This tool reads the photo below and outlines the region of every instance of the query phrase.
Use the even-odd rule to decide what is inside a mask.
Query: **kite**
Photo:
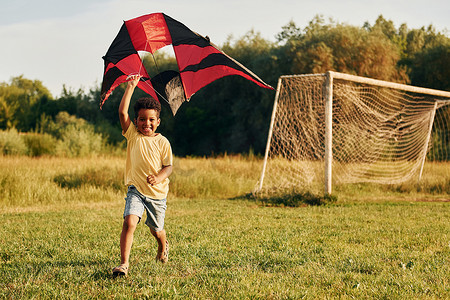
[[[114,89],[122,83],[127,81],[131,75],[138,75],[142,76],[138,84],[139,88],[157,100],[163,99],[168,102],[174,115],[181,104],[185,101],[189,101],[192,95],[203,87],[220,78],[231,75],[239,75],[251,81],[264,88],[273,89],[252,72],[211,43],[208,37],[204,37],[192,31],[183,24],[162,13],[154,13],[135,18],[124,22],[104,57],[104,72],[101,92],[100,109]],[[180,72],[171,70],[162,72],[151,78],[144,67],[138,51],[143,51],[152,53],[168,45],[172,45]]]

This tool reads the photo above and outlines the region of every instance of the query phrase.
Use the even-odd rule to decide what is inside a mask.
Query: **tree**
[[[432,88],[450,91],[450,42],[449,42],[424,50],[415,55],[411,62],[411,81],[413,85],[417,85]]]
[[[35,128],[38,116],[38,112],[34,108],[34,106],[44,101],[52,100],[52,96],[47,88],[43,86],[42,82],[38,80],[32,80],[26,79],[22,76],[17,77],[13,77],[10,84],[4,83],[0,83],[0,128],[4,129],[15,128],[21,131],[27,131]]]
[[[395,36],[395,29],[391,22],[385,22],[380,18],[374,30],[367,24],[362,28],[344,24],[336,23],[331,20],[327,25],[322,17],[316,16],[303,31],[296,29],[292,22],[285,26],[283,32],[278,35],[280,42],[285,44],[280,46],[285,49],[285,53],[290,57],[292,62],[290,72],[295,74],[310,73],[322,73],[330,70],[392,81],[404,82],[408,81],[405,70],[397,67],[400,56],[398,48],[390,41],[389,36]]]

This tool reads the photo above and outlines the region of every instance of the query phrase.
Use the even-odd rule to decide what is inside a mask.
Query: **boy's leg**
[[[157,254],[156,259],[163,262],[166,262],[166,260],[164,260],[164,253],[166,253],[168,249],[167,248],[167,242],[166,233],[164,229],[160,231],[156,231],[151,228],[150,229],[150,230],[153,236],[155,237],[158,244],[158,250]]]
[[[129,215],[124,218],[123,226],[120,239],[121,259],[121,265],[129,266],[129,260],[131,248],[133,242],[134,232],[138,223],[140,219],[137,215]]]
[[[152,234],[155,238],[158,244],[158,250],[156,258],[156,261],[167,262],[168,252],[168,244],[166,236],[166,232],[164,229],[164,224],[165,212],[167,207],[167,203],[166,199],[162,199],[158,200],[147,198],[145,205],[147,212],[147,217],[146,224],[149,228]]]

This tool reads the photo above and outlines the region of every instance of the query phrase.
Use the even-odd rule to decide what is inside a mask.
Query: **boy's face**
[[[159,118],[156,110],[152,109],[140,109],[138,113],[138,117],[135,120],[136,126],[139,132],[146,136],[155,136],[156,134],[155,132],[160,123],[160,118]]]

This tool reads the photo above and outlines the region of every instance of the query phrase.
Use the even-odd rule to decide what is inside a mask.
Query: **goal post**
[[[433,160],[448,161],[450,152],[448,123],[449,123],[450,92],[412,86],[330,71],[324,74],[287,75],[279,77],[274,103],[261,175],[255,191],[273,193],[306,190],[317,192],[321,190],[328,194],[332,192],[332,184],[362,182],[389,183],[400,183],[417,176],[420,181],[428,151],[433,148]],[[433,121],[438,118],[443,119],[438,122]]]
[[[259,184],[257,188],[258,191],[262,190],[264,180],[264,176],[266,168],[267,162],[267,158],[269,154],[270,145],[272,137],[273,127],[274,122],[276,113],[277,106],[277,102],[281,85],[281,80],[282,80],[281,76],[278,80],[277,88],[274,102],[269,130],[266,147],[263,165],[263,167],[260,180],[259,179]]]
[[[326,73],[324,86],[325,94],[324,92],[325,103],[324,108],[325,106],[325,150],[324,154],[325,160],[325,194],[331,194],[332,186],[332,114],[333,92],[333,77],[331,72]]]

